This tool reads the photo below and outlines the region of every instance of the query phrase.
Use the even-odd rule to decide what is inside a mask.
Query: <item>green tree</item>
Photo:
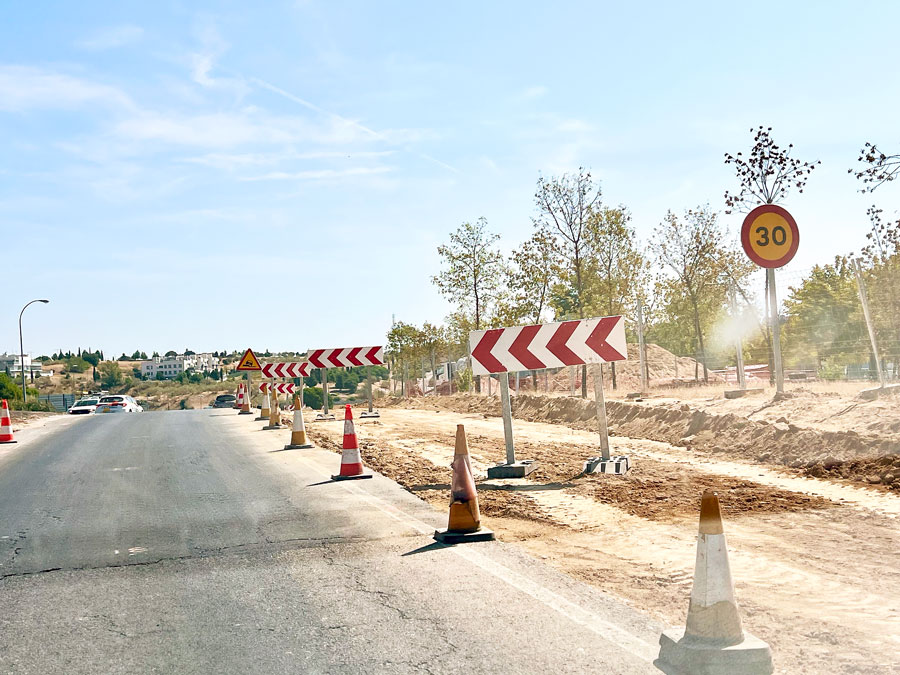
[[[124,384],[124,377],[118,363],[114,361],[105,361],[99,365],[101,385],[105,388],[110,388]]]
[[[680,303],[679,297],[685,297],[689,308],[697,358],[702,363],[704,381],[708,382],[706,347],[704,339],[705,330],[724,309],[726,291],[728,287],[725,274],[729,259],[734,259],[724,242],[724,234],[718,223],[718,216],[708,206],[686,211],[681,219],[669,211],[660,225],[655,229],[652,247],[656,254],[659,265],[668,271],[670,277],[662,282],[662,288],[674,310]]]
[[[15,380],[6,373],[0,373],[0,399],[5,399],[16,400],[22,398],[21,384],[16,384]]]
[[[589,239],[591,246],[591,254],[588,258],[586,288],[587,306],[589,315],[616,315],[630,313],[639,299],[643,301],[644,290],[647,280],[649,263],[638,247],[635,231],[629,225],[631,216],[623,206],[615,208],[604,207],[591,214],[588,224]],[[611,365],[612,387],[617,388],[616,365],[615,361]]]
[[[588,224],[592,214],[601,207],[601,191],[599,183],[595,184],[589,171],[580,166],[577,172],[545,180],[542,176],[538,179],[535,202],[538,213],[534,221],[538,227],[554,232],[557,238],[557,249],[561,256],[564,274],[571,285],[573,318],[585,318],[586,300],[585,293],[587,260],[590,256],[591,246]],[[582,369],[582,397],[587,398],[587,371],[585,365]]]
[[[786,320],[783,333],[786,352],[796,361],[814,360],[817,370],[821,370],[828,358],[831,364],[846,365],[859,359],[859,355],[868,353],[868,344],[853,272],[848,258],[838,256],[834,263],[822,266],[816,265],[797,287],[791,287],[785,302]]]
[[[95,382],[97,379],[97,367],[100,361],[100,358],[98,354],[86,350],[82,353],[81,357],[84,361],[91,365],[93,371],[92,375]],[[78,372],[77,370],[72,372]]]

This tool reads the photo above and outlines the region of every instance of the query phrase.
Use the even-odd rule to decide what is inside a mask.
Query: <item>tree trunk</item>
[[[692,296],[691,300],[693,309],[695,333],[699,349],[699,355],[702,361],[704,376],[704,382],[708,384],[708,371],[702,333],[700,325],[699,312],[696,301]]]

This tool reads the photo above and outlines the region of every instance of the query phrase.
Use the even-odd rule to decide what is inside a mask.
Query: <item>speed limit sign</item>
[[[788,211],[778,205],[765,204],[755,208],[746,217],[741,228],[741,240],[744,251],[753,262],[764,268],[778,268],[784,266],[795,256],[799,243],[799,232],[795,221]]]

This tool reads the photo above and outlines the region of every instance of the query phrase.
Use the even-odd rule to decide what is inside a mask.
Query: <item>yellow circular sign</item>
[[[742,227],[741,236],[743,248],[751,260],[762,267],[775,268],[783,266],[792,259],[799,245],[799,231],[793,218],[784,208],[773,205],[763,205],[753,210],[746,218]]]

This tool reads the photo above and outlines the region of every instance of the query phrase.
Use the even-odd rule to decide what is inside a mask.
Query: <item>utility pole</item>
[[[862,269],[858,259],[853,259],[853,265],[857,282],[859,295],[875,361],[881,389],[886,387],[886,382],[877,345],[876,335],[868,303],[867,292],[865,282],[862,273]]]

